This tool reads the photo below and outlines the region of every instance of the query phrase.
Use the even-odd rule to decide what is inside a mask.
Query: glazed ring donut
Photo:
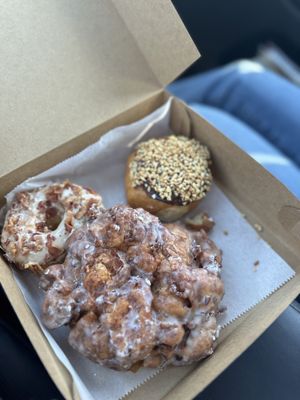
[[[99,216],[103,209],[103,205],[101,196],[89,188],[84,188],[78,185],[66,181],[64,182],[41,187],[37,189],[17,193],[6,216],[1,238],[1,244],[7,259],[21,269],[28,269],[35,272],[40,272],[49,265],[62,260],[64,255],[66,242],[73,230],[81,226],[87,221]]]

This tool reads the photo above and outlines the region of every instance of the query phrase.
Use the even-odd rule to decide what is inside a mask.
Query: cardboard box
[[[19,183],[83,149],[113,127],[130,123],[145,116],[164,103],[170,95],[163,89],[199,56],[197,51],[170,2],[141,0],[134,2],[127,0],[91,0],[87,2],[80,0],[26,1],[16,0],[1,3],[2,25],[0,39],[5,52],[0,65],[1,98],[0,111],[1,115],[0,190],[2,205],[6,193]],[[215,180],[227,196],[252,221],[265,226],[261,236],[296,270],[296,277],[249,312],[222,331],[219,347],[213,356],[199,364],[184,368],[178,368],[171,375],[168,370],[158,375],[129,395],[129,399],[189,399],[201,391],[250,345],[278,316],[300,292],[300,203],[272,176],[207,122],[177,99],[173,105],[172,125],[185,134],[191,133],[209,146],[213,155]],[[27,305],[5,261],[0,259],[0,279],[6,293],[33,345],[52,379],[66,399],[76,399],[78,395],[69,374],[56,358]]]

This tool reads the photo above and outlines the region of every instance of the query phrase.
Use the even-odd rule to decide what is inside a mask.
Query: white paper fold
[[[215,185],[201,205],[201,209],[208,212],[217,221],[211,236],[223,251],[223,277],[226,292],[223,303],[228,308],[220,320],[223,327],[251,308],[291,278],[295,273],[259,236],[222,192]],[[130,125],[117,128],[104,135],[98,142],[88,147],[80,153],[43,173],[24,182],[7,195],[7,202],[11,201],[16,191],[34,188],[43,184],[68,179],[76,183],[92,187],[101,194],[106,207],[125,202],[124,183],[124,167],[128,156],[137,140],[143,140],[153,137],[157,137],[171,133],[169,126],[171,99],[166,104],[144,119]],[[157,370],[143,369],[134,374],[113,371],[90,362],[72,349],[67,343],[68,328],[62,328],[52,331],[46,331],[40,320],[40,305],[43,295],[37,287],[36,279],[29,273],[15,272],[15,276],[29,305],[41,326],[55,353],[72,375],[82,399],[87,400],[117,400],[158,372]],[[255,261],[259,261],[259,265],[254,267]]]

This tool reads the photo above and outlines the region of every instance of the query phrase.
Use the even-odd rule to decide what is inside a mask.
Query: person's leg
[[[258,133],[250,127],[229,114],[216,108],[196,103],[192,103],[191,106],[195,111],[205,118],[236,144],[263,166],[279,180],[296,196],[300,199],[300,171],[298,167],[293,164],[290,160],[267,141]]]
[[[262,137],[261,135],[246,124],[236,118],[225,112],[216,108],[197,103],[192,103],[191,107],[203,117],[222,132],[226,136],[258,162],[289,189],[299,200],[300,198],[300,169],[283,154]],[[300,295],[297,300],[300,304]]]
[[[285,153],[300,166],[300,125],[299,121],[300,109],[300,88],[270,71],[266,70],[258,64],[251,61],[240,61],[215,70],[176,82],[169,87],[170,91],[187,102],[199,102],[219,108],[237,117],[252,127]]]

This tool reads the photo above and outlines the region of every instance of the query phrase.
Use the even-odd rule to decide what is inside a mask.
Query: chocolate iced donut
[[[41,279],[41,286],[46,292],[42,312],[45,325],[50,328],[56,328],[66,324],[70,326],[69,343],[82,354],[95,362],[117,370],[135,369],[140,366],[155,367],[171,364],[176,365],[183,365],[202,359],[213,352],[218,334],[217,317],[224,290],[220,277],[221,257],[220,251],[213,242],[209,240],[205,231],[191,232],[179,225],[170,225],[166,227],[159,222],[158,218],[141,209],[134,209],[124,206],[116,206],[107,210],[92,222],[74,232],[69,241],[68,252],[64,263],[51,266],[46,270]]]
[[[103,206],[101,196],[92,190],[66,181],[67,182],[54,184],[36,189],[17,193],[6,216],[1,237],[1,244],[7,259],[22,269],[28,269],[35,272],[40,272],[47,266],[61,260],[65,252],[66,242],[73,230],[81,226],[87,221],[96,217],[102,212]]]
[[[126,193],[129,205],[135,208],[141,207],[155,215],[165,222],[171,222],[178,219],[188,212],[195,208],[204,197],[209,190],[212,182],[212,177],[210,169],[210,154],[206,146],[202,145],[197,140],[184,137],[185,136],[169,136],[150,140],[140,143],[129,157],[127,163],[125,178]]]

